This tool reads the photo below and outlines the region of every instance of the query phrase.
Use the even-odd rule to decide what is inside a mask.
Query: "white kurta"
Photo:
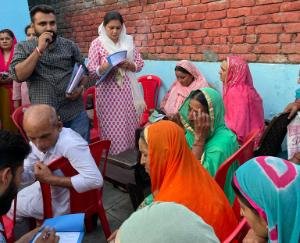
[[[42,161],[47,165],[56,159],[63,156],[69,160],[74,169],[78,171],[78,175],[71,177],[71,181],[72,185],[77,192],[81,193],[92,189],[101,188],[103,184],[103,178],[91,154],[86,141],[78,134],[71,129],[67,128],[63,128],[59,135],[56,145],[46,153],[39,151],[35,145],[30,142],[32,151],[24,161],[24,171],[22,181],[22,185],[31,184],[20,191],[17,196],[17,218],[24,217],[33,217],[37,219],[43,219],[43,201],[39,182],[34,182],[35,180],[33,165],[38,161]],[[69,203],[69,190],[66,188],[53,186],[51,189],[52,191],[52,207],[54,216],[65,214],[70,212]],[[55,171],[55,175],[62,175],[62,171]],[[12,206],[9,216],[12,216]]]

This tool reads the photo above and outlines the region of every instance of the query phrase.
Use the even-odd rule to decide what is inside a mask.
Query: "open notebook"
[[[46,227],[54,228],[56,232],[56,236],[57,235],[60,237],[59,242],[62,243],[78,243],[82,242],[84,234],[84,216],[83,212],[78,214],[69,214],[47,219],[43,222],[42,229]],[[41,231],[37,233],[31,242],[35,242],[36,240],[40,235],[42,230]]]

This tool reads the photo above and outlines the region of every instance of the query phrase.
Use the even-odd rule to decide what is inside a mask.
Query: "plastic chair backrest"
[[[69,188],[70,192],[70,209],[71,213],[84,212],[86,213],[92,210],[97,212],[97,206],[102,197],[102,190],[96,189],[92,190],[82,193],[77,193],[73,188]],[[98,167],[99,167],[100,163],[102,157],[103,159],[103,168],[101,172],[104,179],[105,173],[107,158],[109,152],[110,144],[111,144],[110,140],[101,140],[93,143],[89,145],[91,153]],[[67,158],[62,157],[49,164],[48,166],[51,171],[57,170],[61,170],[65,177],[71,177],[79,173],[71,166],[71,165]],[[48,218],[53,217],[52,205],[51,203],[51,193],[50,184],[40,183],[41,185],[43,201],[44,211],[44,218]],[[104,157],[101,156],[104,154]]]
[[[281,145],[287,132],[287,127],[291,121],[292,121],[296,114],[290,119],[288,119],[289,114],[287,113],[281,113],[273,118],[267,128],[264,132],[259,143],[259,147],[258,148],[255,152],[255,156],[275,156],[279,153],[281,152]]]
[[[161,79],[157,76],[153,75],[147,75],[139,77],[138,81],[142,84],[144,95],[144,99],[146,103],[147,107],[147,110],[154,109],[156,106],[158,95],[158,91],[160,87],[161,83]]]
[[[238,225],[234,230],[222,243],[223,243],[242,242],[242,241],[246,235],[249,229],[249,226],[245,218],[242,218]]]
[[[254,150],[255,140],[260,130],[256,130],[251,132],[248,136],[248,140],[232,155],[226,160],[222,164],[217,171],[215,177],[216,182],[217,182],[222,189],[224,189],[227,173],[230,166],[236,161],[241,165],[245,162],[253,157]]]
[[[28,142],[29,142],[29,139],[27,137],[25,132],[23,128],[23,118],[25,110],[31,105],[25,105],[17,108],[15,110],[12,114],[11,117],[15,125],[24,139]]]

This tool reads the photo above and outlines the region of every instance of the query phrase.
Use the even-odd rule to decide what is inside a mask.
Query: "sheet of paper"
[[[82,232],[56,232],[56,236],[57,234],[59,237],[59,243],[74,243],[81,242],[81,240],[80,240]],[[34,242],[36,242],[36,240],[41,234],[41,232],[37,234],[33,241]]]

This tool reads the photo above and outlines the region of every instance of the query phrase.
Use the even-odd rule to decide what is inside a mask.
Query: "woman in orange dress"
[[[158,201],[175,202],[184,205],[202,218],[207,223],[212,226],[218,238],[222,241],[233,231],[237,224],[237,220],[231,207],[224,193],[214,180],[202,166],[192,153],[187,144],[185,139],[184,130],[176,124],[170,121],[166,121],[162,120],[145,128],[141,135],[139,142],[139,146],[141,153],[141,163],[145,168],[151,179],[151,188],[154,199],[154,202]]]

